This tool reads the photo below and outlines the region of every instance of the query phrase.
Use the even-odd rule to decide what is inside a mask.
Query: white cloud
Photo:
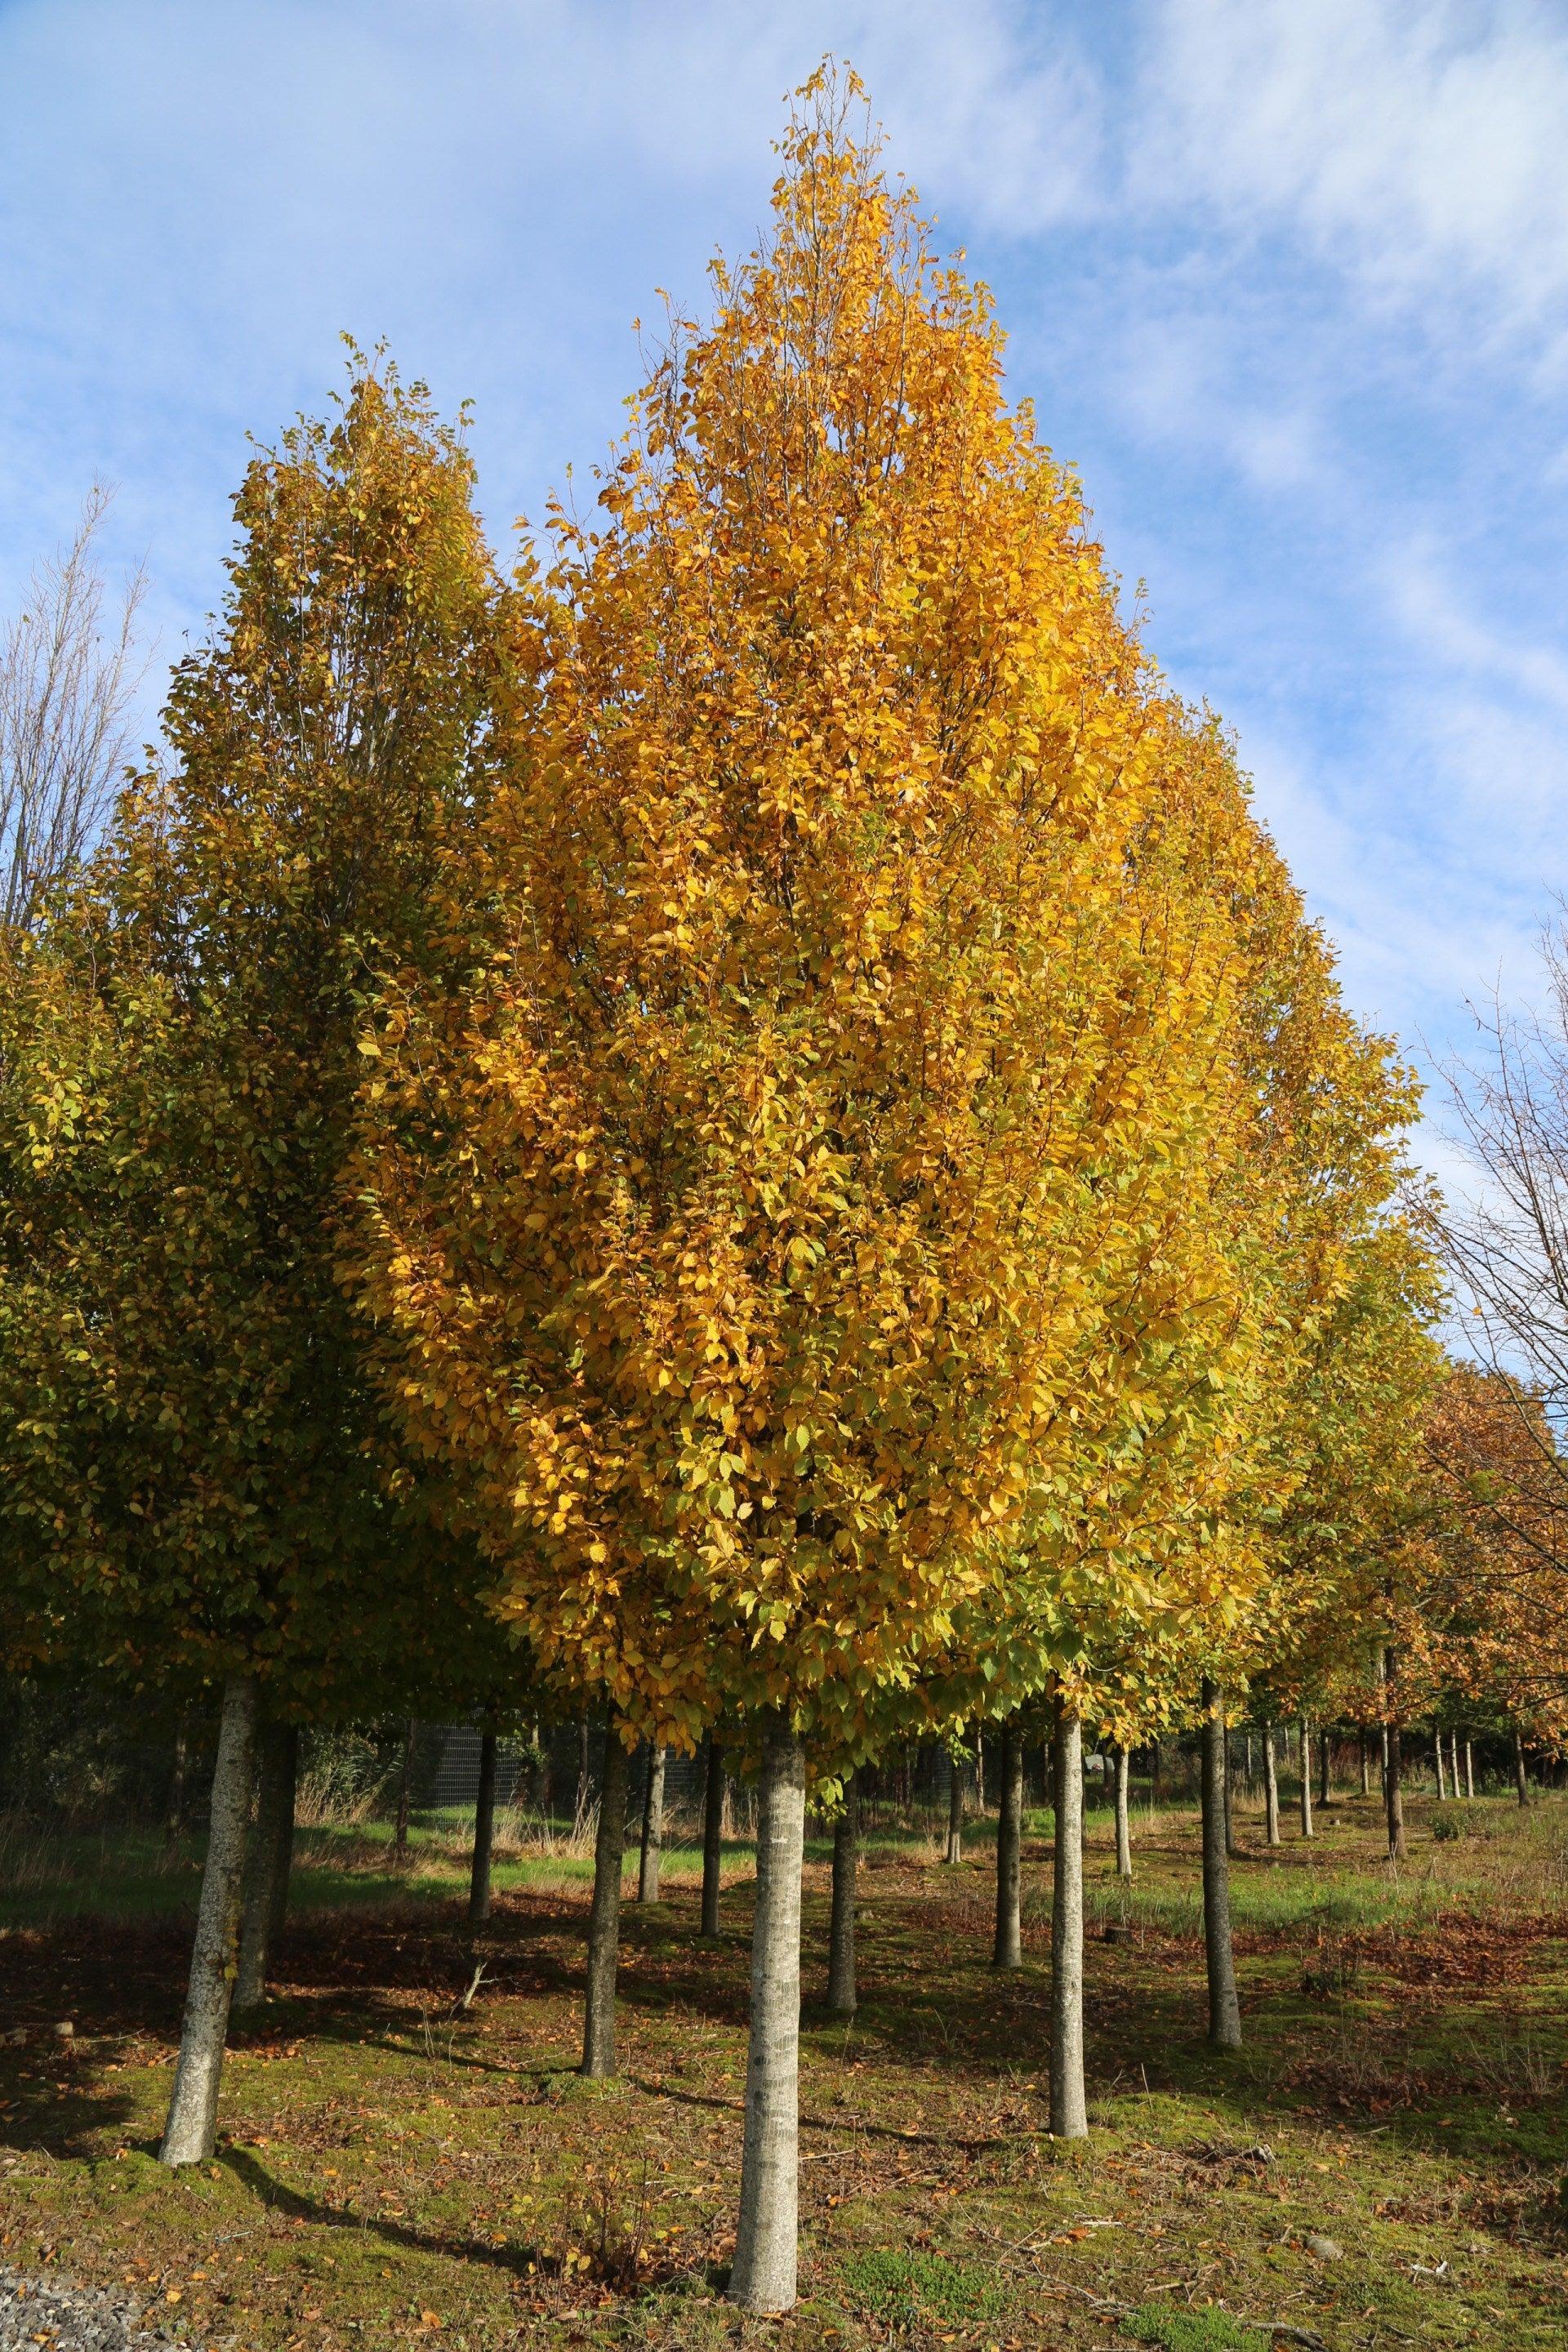
[[[1563,164],[1568,110],[1568,17],[1524,0],[1166,0],[1142,84],[1153,123],[1135,170],[1143,194],[1204,205],[1245,236],[1283,229],[1351,270],[1371,293],[1418,308],[1434,334],[1469,336],[1479,316],[1498,334],[1525,339],[1551,364],[1568,329],[1568,174]]]

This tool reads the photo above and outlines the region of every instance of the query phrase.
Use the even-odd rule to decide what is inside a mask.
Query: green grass
[[[128,2284],[192,2337],[251,2352],[447,2344],[476,2352],[639,2346],[664,2352],[788,2343],[799,2350],[1155,2344],[1173,2352],[1268,2344],[1270,2319],[1318,2333],[1335,2352],[1398,2346],[1559,2352],[1568,2322],[1563,2093],[1568,1982],[1568,1802],[1548,1799],[1524,1815],[1502,1798],[1480,1801],[1464,1837],[1435,1839],[1433,1805],[1413,1801],[1410,1859],[1395,1873],[1382,1857],[1375,1808],[1346,1801],[1310,1848],[1294,1832],[1270,1855],[1249,1813],[1233,1877],[1247,2046],[1226,2061],[1206,2051],[1192,1812],[1139,1811],[1133,1887],[1116,1882],[1105,1814],[1090,1815],[1090,1919],[1131,1932],[1088,1948],[1090,2141],[1065,2147],[1047,2132],[1048,1815],[1030,1819],[1026,1967],[1001,1978],[989,1968],[992,1851],[978,1824],[954,1870],[927,1829],[873,1840],[863,1883],[860,2015],[847,2030],[813,2005],[825,1969],[827,1843],[814,1837],[805,1902],[801,2311],[783,2326],[742,2324],[721,2297],[732,2241],[744,2062],[750,1857],[737,1843],[718,1948],[696,1938],[696,1853],[678,1860],[658,1908],[626,1907],[621,1979],[622,2077],[603,2086],[576,2079],[587,1857],[522,1853],[501,1863],[498,1915],[477,1948],[487,1974],[470,2010],[460,1822],[422,1822],[407,1875],[388,1869],[385,1833],[310,1831],[277,2000],[237,2039],[223,2085],[223,2139],[213,2165],[170,2176],[153,2161],[174,2047],[193,1879],[174,1874],[179,1902],[124,1908],[136,1885],[170,1885],[144,1853],[69,1856],[71,1911],[0,1927],[0,2002],[30,2038],[0,2045],[0,2261]]]

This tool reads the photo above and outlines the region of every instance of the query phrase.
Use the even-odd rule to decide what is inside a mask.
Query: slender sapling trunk
[[[1384,1655],[1385,1690],[1390,1708],[1390,1718],[1387,1728],[1385,1804],[1389,1858],[1402,1861],[1405,1852],[1402,1790],[1402,1745],[1400,1729],[1394,1717],[1397,1678],[1397,1654],[1393,1644],[1386,1645]]]
[[[1053,1896],[1050,2129],[1054,2137],[1075,2138],[1088,2136],[1083,2038],[1084,1937],[1082,1859],[1083,1801],[1080,1722],[1058,1697],[1056,1707],[1053,1756],[1056,1804],[1053,1863]]]
[[[225,1686],[217,1752],[212,1788],[210,1826],[178,2060],[160,2158],[167,2166],[205,2162],[214,2151],[221,2070],[234,1981],[255,1766],[258,1687],[253,1677],[232,1677]]]
[[[1366,1731],[1363,1727],[1359,1733],[1361,1793],[1363,1800],[1370,1798],[1371,1790],[1370,1766],[1370,1751]]]
[[[637,1897],[638,1903],[650,1904],[659,1901],[662,1831],[667,1749],[661,1745],[649,1750],[641,1833]]]
[[[1473,1748],[1471,1739],[1468,1735],[1464,1743],[1464,1776],[1466,1799],[1473,1801],[1475,1795],[1473,1756]]]
[[[722,1749],[710,1734],[708,1741],[704,1801],[703,1863],[700,1935],[707,1939],[716,1938],[720,1932],[720,1903],[721,1876],[724,1793]]]
[[[728,2298],[754,2313],[780,2313],[792,2308],[796,2295],[798,2190],[798,2068],[801,1895],[805,1815],[805,1759],[803,1746],[783,1712],[774,1712],[764,1725],[757,1826],[757,1874],[751,1982],[751,2005],[739,2225]]]
[[[1280,1830],[1279,1788],[1274,1743],[1274,1727],[1270,1724],[1263,1727],[1262,1741],[1266,1803],[1267,1842],[1269,1846],[1279,1846],[1281,1842]]]
[[[1516,1725],[1513,1729],[1513,1755],[1516,1792],[1519,1804],[1523,1807],[1528,1805],[1529,1797],[1524,1741],[1521,1728]]]
[[[1118,1877],[1130,1882],[1133,1875],[1131,1839],[1130,1800],[1131,1754],[1125,1746],[1116,1748],[1116,1847]]]
[[[491,1871],[498,1756],[498,1736],[489,1730],[481,1733],[479,1766],[468,1918],[470,1928],[478,1927],[489,1918],[491,1906]]]
[[[1300,1728],[1300,1819],[1302,1838],[1310,1839],[1314,1836],[1313,1811],[1311,1734],[1307,1719],[1302,1717]]]
[[[616,2073],[616,1986],[628,1778],[628,1758],[611,1717],[605,1730],[594,1886],[589,1924],[587,1983],[582,2075],[595,2079],[608,2078]]]
[[[856,1905],[859,1834],[859,1802],[857,1774],[851,1773],[845,1783],[842,1808],[835,1826],[832,1873],[832,1889],[826,2006],[833,2015],[851,2019],[857,2010]]]
[[[1022,1822],[1024,1792],[1024,1740],[1021,1727],[1016,1716],[1003,1725],[1000,1765],[1001,1780],[996,1843],[996,1896],[993,1966],[999,1969],[1015,1969],[1022,1966],[1020,1903]]]
[[[286,1914],[292,1851],[299,1737],[297,1727],[270,1722],[260,1727],[256,1737],[256,1815],[250,1837],[243,1885],[242,1916],[232,2008],[241,2012],[257,2007],[266,2000],[270,1948],[281,1930]]]
[[[1235,1975],[1228,1889],[1228,1862],[1224,1835],[1224,1755],[1222,1700],[1216,1685],[1205,1676],[1202,1685],[1202,1820],[1204,1912],[1209,2003],[1209,2042],[1215,2049],[1230,2050],[1241,2047],[1242,2034]]]
[[[1437,1798],[1440,1802],[1447,1801],[1448,1790],[1445,1766],[1444,1738],[1440,1728],[1435,1738],[1436,1775]]]
[[[950,1755],[950,1791],[947,1837],[944,1864],[956,1866],[962,1860],[963,1808],[963,1768],[962,1753]]]
[[[1321,1807],[1328,1810],[1332,1804],[1332,1736],[1326,1726],[1320,1731],[1318,1747],[1319,1750],[1319,1801]]]

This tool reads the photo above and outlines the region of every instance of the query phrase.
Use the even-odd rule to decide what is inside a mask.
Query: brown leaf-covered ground
[[[749,1884],[738,1848],[719,1948],[699,1942],[694,1867],[678,1863],[664,1903],[624,1917],[621,2080],[592,2086],[575,2078],[586,1883],[503,1864],[497,1917],[474,1948],[461,1927],[460,1853],[431,1841],[414,1892],[389,1900],[383,1856],[306,1868],[264,2026],[237,2032],[225,2080],[222,2145],[211,2166],[170,2176],[153,2159],[179,2013],[189,1920],[64,1916],[0,1934],[0,2262],[128,2287],[195,2342],[289,2352],[429,2340],[467,2347],[816,2346],[1267,2346],[1270,2320],[1331,2347],[1560,2347],[1567,2338],[1568,1801],[1546,1797],[1526,1815],[1500,1798],[1451,1812],[1465,1834],[1437,1842],[1419,1800],[1405,1870],[1387,1870],[1373,1807],[1342,1801],[1313,1843],[1250,1849],[1234,1866],[1247,2049],[1233,2062],[1205,2051],[1194,1820],[1180,1811],[1141,1819],[1135,1887],[1119,1888],[1102,1826],[1090,1840],[1090,2142],[1066,2147],[1046,2133],[1049,1816],[1036,1816],[1026,1857],[1027,1966],[1013,1977],[990,1969],[989,1845],[952,1871],[920,1835],[878,1841],[864,1874],[860,2015],[847,2030],[808,2008],[803,2047],[803,2305],[784,2324],[742,2323],[721,2297],[732,2238],[743,2068]],[[824,1976],[827,1872],[822,1845],[808,1873],[807,1988]]]

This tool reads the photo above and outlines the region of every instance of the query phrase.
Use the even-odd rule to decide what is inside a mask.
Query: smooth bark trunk
[[[1024,1738],[1016,1717],[1004,1723],[1001,1738],[999,1811],[996,1841],[996,1894],[993,1966],[999,1969],[1016,1969],[1022,1965],[1021,1937],[1021,1850],[1024,1790]]]
[[[951,1755],[950,1759],[950,1790],[947,1837],[944,1864],[954,1866],[962,1862],[963,1807],[963,1764],[962,1755]]]
[[[270,1950],[285,1922],[292,1853],[299,1737],[297,1727],[268,1722],[256,1736],[256,1815],[250,1836],[243,1885],[242,1915],[232,2007],[237,2011],[251,2010],[266,2000]]]
[[[1083,2039],[1084,1943],[1082,1858],[1083,1789],[1080,1722],[1058,1699],[1053,1745],[1056,1808],[1053,1864],[1052,2002],[1051,2017],[1050,2131],[1054,2137],[1075,2138],[1088,2136]]]
[[[1397,1654],[1392,1643],[1384,1650],[1384,1684],[1391,1712],[1387,1734],[1388,1766],[1385,1796],[1388,1849],[1391,1860],[1402,1860],[1405,1853],[1402,1789],[1402,1738],[1397,1721],[1392,1718],[1396,1697]]]
[[[1267,1842],[1269,1846],[1278,1846],[1281,1843],[1279,1811],[1279,1787],[1274,1745],[1274,1728],[1271,1724],[1264,1727],[1262,1738],[1266,1803]]]
[[[1470,1738],[1467,1736],[1464,1745],[1464,1778],[1467,1801],[1473,1801],[1475,1796],[1473,1756],[1473,1746]]]
[[[1314,1835],[1312,1782],[1312,1761],[1311,1733],[1307,1720],[1303,1717],[1300,1728],[1300,1823],[1303,1839],[1311,1839]]]
[[[1237,1849],[1234,1830],[1233,1807],[1233,1790],[1234,1779],[1231,1734],[1227,1724],[1222,1727],[1223,1759],[1224,1825],[1226,1854],[1235,1855]]]
[[[649,1751],[641,1832],[637,1896],[638,1903],[650,1904],[659,1901],[663,1814],[667,1749],[662,1744]]]
[[[703,1860],[700,1935],[708,1940],[720,1935],[720,1901],[721,1882],[724,1777],[722,1748],[709,1736],[704,1802]]]
[[[846,1782],[842,1808],[835,1826],[832,1873],[832,1887],[826,2004],[830,2012],[841,2018],[852,2018],[857,2009],[856,1904],[859,1835],[859,1802],[857,1775],[851,1773]]]
[[[1366,1732],[1363,1727],[1359,1734],[1361,1783],[1361,1792],[1363,1799],[1369,1799],[1371,1795],[1370,1752]]]
[[[1323,1727],[1319,1735],[1319,1801],[1323,1810],[1332,1806],[1332,1738],[1330,1730]]]
[[[1120,1878],[1130,1882],[1133,1875],[1131,1838],[1130,1802],[1131,1755],[1127,1748],[1119,1746],[1116,1750],[1116,1841],[1117,1872]]]
[[[1529,1799],[1525,1748],[1521,1731],[1515,1726],[1513,1732],[1513,1757],[1517,1800],[1521,1807],[1528,1806]]]
[[[595,2079],[608,2078],[616,2073],[616,1984],[628,1778],[628,1758],[612,1717],[605,1731],[594,1886],[589,1924],[588,1965],[582,2075]]]
[[[235,1677],[226,1684],[212,1790],[209,1834],[175,2078],[159,2158],[168,2166],[206,2161],[214,2150],[221,2071],[237,1961],[247,1843],[254,1781],[258,1687],[252,1677]]]
[[[1448,1791],[1445,1763],[1444,1742],[1443,1734],[1439,1729],[1435,1738],[1436,1773],[1437,1800],[1441,1802],[1447,1801]]]
[[[476,1927],[489,1919],[491,1906],[491,1870],[499,1740],[493,1732],[482,1732],[470,1876],[468,1927]]]
[[[751,2004],[739,2226],[728,2297],[750,2311],[776,2314],[792,2308],[796,2297],[798,2192],[798,2068],[801,1893],[805,1815],[805,1759],[803,1746],[783,1714],[773,1714],[764,1727],[758,1811],[757,1884],[752,1944]]]
[[[1220,1692],[1207,1677],[1203,1682],[1202,1780],[1203,1885],[1209,2012],[1209,2042],[1215,2049],[1230,2050],[1241,2047],[1242,2034],[1235,1976],[1228,1888],[1228,1859],[1225,1844],[1223,1790],[1224,1767],[1223,1713]]]

